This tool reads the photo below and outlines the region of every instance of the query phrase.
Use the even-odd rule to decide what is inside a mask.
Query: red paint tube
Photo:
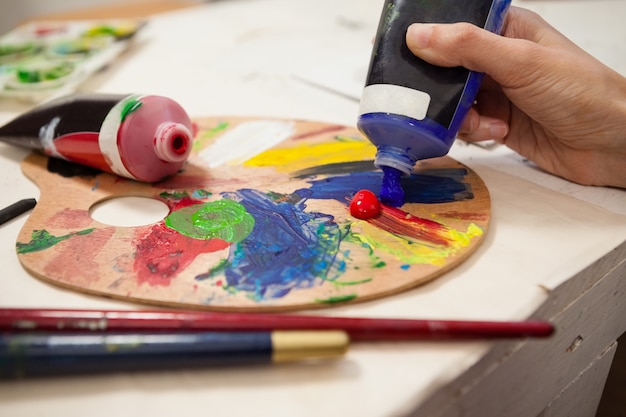
[[[125,95],[77,94],[51,101],[19,116],[0,128],[0,141],[40,151],[50,156],[85,165],[128,178],[145,182],[156,182],[179,172],[191,152],[193,137],[193,127],[190,118],[181,106],[169,98],[152,95]]]

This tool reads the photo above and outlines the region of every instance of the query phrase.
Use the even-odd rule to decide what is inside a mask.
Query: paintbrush
[[[200,367],[215,366],[260,364],[322,359],[339,357],[345,353],[349,344],[348,336],[343,331],[257,331],[249,332],[106,333],[102,332],[76,333],[10,333],[0,334],[0,378],[11,378],[136,371],[175,369],[195,369]]]
[[[530,337],[548,337],[555,331],[551,323],[544,321],[492,321],[426,320],[390,318],[369,318],[339,317],[275,314],[198,312],[170,310],[141,310],[137,311],[117,310],[102,311],[94,310],[16,309],[0,309],[0,331],[17,332],[45,331],[68,332],[100,331],[105,332],[121,331],[126,332],[151,331],[261,331],[284,330],[341,330],[346,332],[352,341],[428,340],[445,339],[492,339]]]

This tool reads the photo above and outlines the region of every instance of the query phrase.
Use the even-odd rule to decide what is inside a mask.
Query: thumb
[[[409,26],[406,35],[406,42],[409,50],[417,56],[432,64],[445,67],[463,66],[467,69],[488,74],[499,84],[512,87],[519,82],[519,74],[524,72],[523,68],[528,65],[529,47],[535,44],[524,40],[507,38],[487,31],[469,23],[462,22],[451,24],[427,24],[415,23]]]

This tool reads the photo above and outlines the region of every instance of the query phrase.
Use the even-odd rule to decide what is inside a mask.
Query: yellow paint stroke
[[[469,225],[466,232],[450,229],[444,232],[450,240],[448,245],[438,245],[421,241],[405,236],[399,236],[379,228],[364,221],[355,221],[353,230],[360,228],[361,233],[353,232],[353,238],[357,240],[363,245],[369,247],[374,251],[379,250],[389,253],[405,264],[429,264],[437,266],[445,265],[447,259],[457,254],[461,249],[470,245],[472,239],[483,234],[483,230],[473,223]]]
[[[334,141],[315,144],[308,144],[304,143],[295,147],[283,148],[276,148],[265,151],[246,161],[243,165],[254,167],[265,167],[270,166],[275,167],[278,171],[288,173],[316,166],[354,161],[360,161],[374,158],[375,152],[375,147],[368,142],[354,138],[344,137],[336,137]]]

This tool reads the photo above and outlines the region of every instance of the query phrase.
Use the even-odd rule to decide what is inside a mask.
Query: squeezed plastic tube
[[[186,161],[192,149],[193,125],[185,110],[177,103],[169,98],[152,95],[126,95],[80,94],[68,96],[48,102],[21,115],[0,128],[0,141],[40,151],[52,157],[63,159],[143,182],[157,182],[178,172]]]
[[[430,64],[412,54],[406,44],[406,30],[411,23],[444,23],[469,22],[495,33],[499,33],[511,0],[425,0],[421,1],[401,0],[386,0],[383,7],[365,86],[361,100],[357,127],[377,148],[375,165],[383,170],[384,174],[380,197],[383,203],[398,207],[404,203],[404,194],[399,181],[400,176],[411,174],[417,161],[445,155],[449,152],[463,120],[475,99],[483,74],[460,67],[446,68]]]

